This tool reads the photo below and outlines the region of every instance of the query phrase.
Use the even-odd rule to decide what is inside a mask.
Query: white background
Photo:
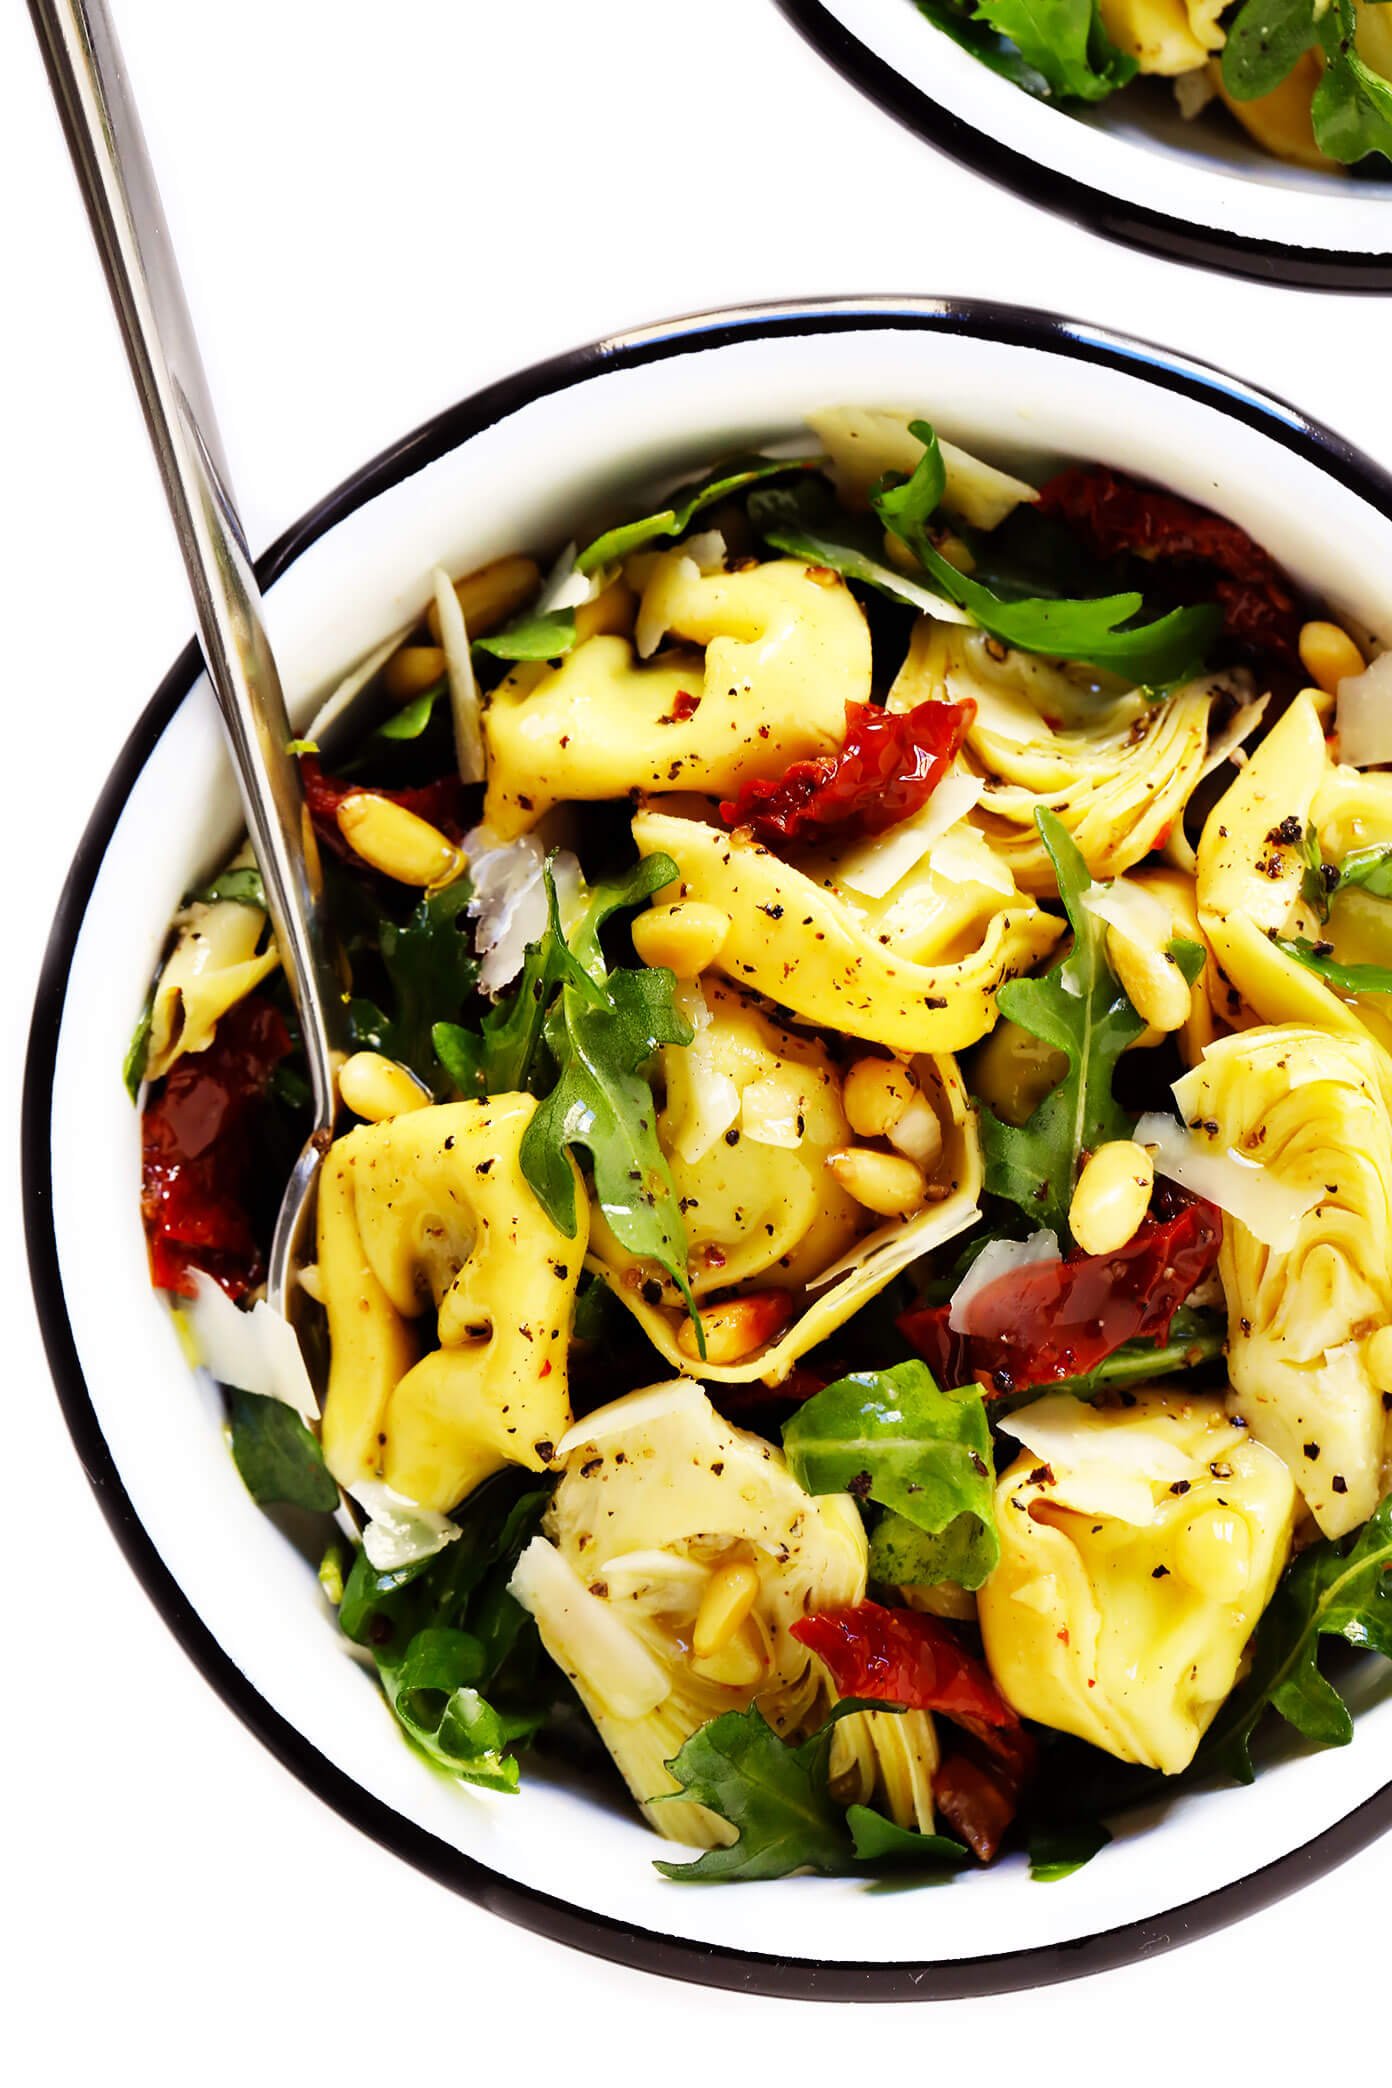
[[[1392,465],[1388,303],[1263,289],[1161,264],[1096,241],[968,177],[878,114],[810,53],[767,0],[115,0],[253,548],[260,548],[363,459],[442,406],[505,371],[608,330],[718,303],[834,291],[967,293],[1061,310],[1206,357],[1297,401]],[[1065,1988],[934,2009],[824,2008],[707,1993],[598,1964],[488,1919],[377,1850],[300,1789],[215,1700],[149,1607],[108,1535],[60,1423],[26,1299],[12,1109],[5,1126],[4,1618],[4,1895],[14,1915],[0,2046],[23,2080],[222,2080],[400,2072],[600,2073],[611,2083],[800,2073],[1024,2071],[1043,2081],[1183,2070],[1354,2074],[1384,2014],[1386,1843],[1295,1898],[1188,1950]],[[181,572],[25,12],[13,0],[0,21],[0,384],[6,745],[0,842],[8,947],[5,1032],[13,1094],[42,943],[70,854],[121,740],[190,628]]]

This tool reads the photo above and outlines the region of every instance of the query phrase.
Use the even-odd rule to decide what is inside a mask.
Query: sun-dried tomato
[[[179,1058],[144,1113],[142,1125],[142,1207],[155,1286],[192,1296],[192,1271],[206,1271],[235,1299],[261,1281],[265,1265],[243,1200],[255,1156],[251,1131],[274,1070],[290,1050],[290,1037],[281,1015],[268,1000],[252,996],[233,1007],[221,1019],[208,1049]]]
[[[1272,557],[1235,523],[1177,495],[1141,483],[1102,465],[1071,467],[1048,480],[1041,490],[1037,511],[1065,522],[1098,558],[1128,552],[1155,564],[1172,565],[1193,584],[1179,589],[1187,600],[1212,598],[1223,608],[1225,632],[1234,640],[1257,652],[1274,655],[1294,668],[1301,617],[1294,588]]]
[[[945,1385],[980,1382],[990,1396],[1085,1374],[1130,1339],[1165,1340],[1175,1313],[1215,1265],[1222,1239],[1222,1215],[1216,1207],[1168,1183],[1160,1183],[1154,1207],[1130,1242],[1108,1255],[1086,1255],[1075,1251],[1062,1261],[1028,1263],[1009,1271],[970,1298],[970,1331],[958,1333],[948,1325],[949,1305],[915,1309],[898,1316],[898,1329]]]
[[[778,779],[754,779],[743,785],[736,799],[720,804],[721,817],[727,827],[748,826],[765,845],[794,841],[827,829],[837,829],[838,838],[877,834],[913,815],[928,801],[959,750],[975,715],[975,703],[928,702],[896,714],[873,705],[847,704],[847,734],[840,752],[794,761]]]
[[[1034,1767],[1035,1751],[1031,1737],[1022,1727],[1016,1737],[1023,1743],[1018,1760],[1004,1759],[979,1746],[970,1751],[964,1746],[946,1753],[932,1779],[933,1800],[944,1824],[955,1832],[984,1863],[992,1860],[1017,1811],[1020,1793]]]
[[[451,841],[460,842],[466,827],[463,800],[465,786],[457,775],[448,775],[422,786],[388,789],[358,781],[333,778],[325,775],[317,756],[307,755],[299,757],[300,775],[308,809],[319,839],[341,857],[363,867],[346,842],[337,822],[337,810],[346,798],[366,792],[392,801],[444,832]]]

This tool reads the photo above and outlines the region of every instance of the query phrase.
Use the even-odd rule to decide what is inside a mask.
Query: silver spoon
[[[281,1202],[270,1255],[267,1290],[271,1306],[288,1317],[314,1205],[319,1164],[331,1141],[336,1111],[335,1071],[346,1037],[346,1002],[324,907],[320,864],[294,758],[286,751],[291,735],[281,683],[264,623],[261,599],[227,473],[202,367],[147,150],[105,0],[30,0],[31,10],[113,300],[187,570],[205,662],[226,730],[271,923],[301,1027],[311,1080],[314,1123]]]

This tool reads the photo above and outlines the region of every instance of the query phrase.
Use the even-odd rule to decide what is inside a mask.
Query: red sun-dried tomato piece
[[[820,1612],[792,1624],[792,1636],[823,1660],[839,1696],[871,1699],[939,1713],[968,1722],[974,1732],[1019,1725],[1017,1715],[1002,1698],[984,1664],[965,1649],[946,1624],[932,1616],[866,1602],[855,1606]]]
[[[184,1295],[193,1295],[192,1272],[207,1272],[235,1300],[261,1280],[264,1262],[243,1200],[255,1153],[250,1133],[275,1068],[290,1050],[290,1036],[281,1015],[269,1001],[252,995],[224,1014],[208,1049],[180,1057],[145,1110],[142,1122],[142,1207],[155,1286]]]
[[[834,827],[840,837],[877,834],[913,815],[929,800],[959,750],[975,715],[975,703],[928,702],[905,712],[890,712],[873,705],[847,704],[847,733],[840,752],[794,761],[778,779],[753,779],[742,786],[736,799],[721,802],[720,815],[727,827],[748,826],[765,845],[794,841]]]

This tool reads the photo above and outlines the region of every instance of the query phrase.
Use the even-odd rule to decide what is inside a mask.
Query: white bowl
[[[786,15],[843,75],[925,140],[1027,200],[1065,215],[1090,230],[1164,256],[1262,280],[1329,290],[1392,291],[1392,177],[1379,179],[1297,168],[1264,153],[1235,125],[1210,116],[1186,123],[1167,96],[1167,82],[1145,82],[1139,95],[1128,88],[1091,109],[1067,109],[1037,100],[966,53],[908,0],[777,0]]]
[[[1170,1946],[1291,1889],[1367,1841],[1392,1821],[1392,1665],[1371,1662],[1353,1675],[1359,1737],[1349,1750],[1285,1754],[1248,1790],[1194,1791],[1123,1825],[1113,1845],[1064,1885],[1032,1884],[1019,1856],[931,1891],[816,1878],[717,1890],[665,1882],[651,1866],[659,1845],[633,1814],[536,1773],[515,1799],[449,1786],[401,1741],[373,1680],[349,1656],[308,1567],[246,1495],[224,1445],[216,1396],[191,1378],[149,1277],[138,1209],[138,1123],[119,1081],[121,1057],[172,907],[230,842],[240,820],[212,703],[190,645],[145,711],[93,815],[58,912],[35,1014],[25,1102],[26,1192],[33,1276],[59,1396],[84,1465],[130,1562],[192,1659],[260,1738],[348,1820],[452,1887],[520,1922],[602,1954],[717,1985],[827,1997],[964,1994],[1049,1982]],[[1095,457],[1161,481],[1234,517],[1337,610],[1392,629],[1392,480],[1301,414],[1206,368],[1048,316],[911,299],[715,314],[597,344],[498,384],[447,412],[358,473],[262,560],[271,624],[299,720],[325,685],[421,608],[433,563],[462,571],[517,546],[555,542],[575,515],[652,478],[794,432],[806,411],[838,401],[918,406],[955,439],[1028,469],[1054,457]]]

